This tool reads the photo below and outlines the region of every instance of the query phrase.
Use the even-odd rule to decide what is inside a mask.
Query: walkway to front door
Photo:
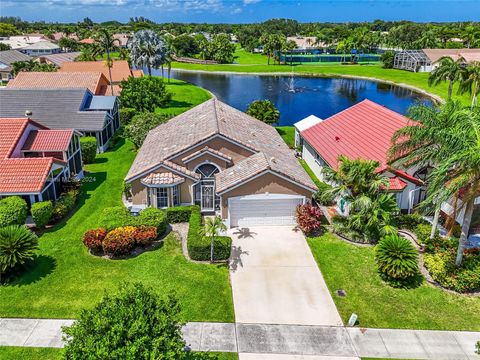
[[[248,228],[235,228],[228,231],[233,240],[230,273],[233,295],[236,323],[242,323],[317,325],[342,325],[342,321],[320,271],[312,255],[305,238],[302,233],[288,226],[265,226]]]

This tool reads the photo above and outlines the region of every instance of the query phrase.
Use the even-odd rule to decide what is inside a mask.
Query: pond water
[[[416,102],[432,104],[431,100],[425,96],[401,87],[367,80],[334,78],[275,76],[271,76],[197,73],[172,70],[172,78],[186,81],[207,89],[213,93],[222,101],[244,112],[252,101],[260,99],[269,99],[276,105],[280,112],[280,121],[278,125],[290,125],[312,114],[324,119],[349,107],[365,99],[369,99],[402,114],[406,114],[407,108]],[[159,71],[154,75],[160,75]]]

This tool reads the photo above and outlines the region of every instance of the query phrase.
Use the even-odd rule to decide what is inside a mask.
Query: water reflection
[[[172,77],[178,79],[187,81],[210,90],[221,100],[245,112],[249,102],[260,99],[268,99],[277,105],[281,115],[279,125],[290,125],[312,114],[324,119],[345,109],[350,106],[367,98],[400,113],[405,114],[409,106],[418,101],[432,104],[429,99],[408,89],[388,84],[365,80],[337,78],[294,77],[292,82],[291,76],[267,76],[199,73],[190,72],[172,71]],[[154,74],[159,75],[160,71]]]

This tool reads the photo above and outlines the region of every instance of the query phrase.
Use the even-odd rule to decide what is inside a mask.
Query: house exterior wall
[[[224,219],[228,217],[228,198],[247,195],[270,193],[273,194],[279,194],[298,195],[305,196],[309,201],[313,192],[270,173],[267,173],[254,179],[222,195],[221,214]]]
[[[302,157],[303,159],[318,178],[319,180],[324,181],[322,170],[323,168],[326,164],[324,166],[320,165],[323,161],[321,158],[317,160],[317,155],[318,155],[314,149],[307,142],[303,141],[302,153]]]

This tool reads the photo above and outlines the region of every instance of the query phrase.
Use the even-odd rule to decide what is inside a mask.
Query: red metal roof
[[[67,130],[38,130],[31,131],[26,140],[23,146],[22,150],[41,152],[42,151],[67,151],[74,130],[69,129]]]
[[[378,171],[384,171],[387,167],[387,152],[391,145],[392,135],[399,129],[408,125],[410,120],[404,116],[369,100],[365,100],[330,117],[322,122],[307,129],[300,134],[332,168],[337,168],[339,155],[344,155],[352,159],[360,158],[374,160],[380,163]]]
[[[399,178],[399,177],[396,176],[392,178],[389,178],[389,190],[392,191],[400,191],[404,189],[407,185],[407,183],[406,183]]]

